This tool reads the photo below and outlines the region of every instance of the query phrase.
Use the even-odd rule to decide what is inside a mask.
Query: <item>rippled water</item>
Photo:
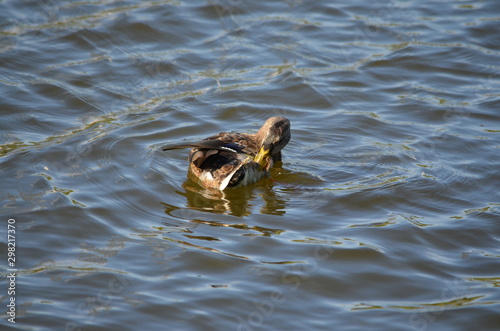
[[[16,324],[1,319],[2,329],[39,330],[496,330],[500,328],[500,1],[344,1],[328,2],[293,0],[279,2],[207,1],[7,1],[0,2],[0,160],[2,237],[6,238],[8,218],[16,219],[17,270],[16,287]],[[187,151],[161,152],[162,144],[203,138],[221,131],[255,132],[267,117],[278,115],[292,120],[292,140],[284,150],[283,167],[274,169],[271,177],[253,185],[216,194],[204,190],[187,177]],[[1,306],[8,304],[6,264],[2,263]],[[2,261],[7,261],[7,243],[1,240]]]

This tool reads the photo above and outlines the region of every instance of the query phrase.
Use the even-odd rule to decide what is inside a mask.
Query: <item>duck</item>
[[[191,148],[188,158],[189,170],[198,180],[203,187],[211,189],[225,190],[226,188],[242,186],[254,183],[265,177],[269,176],[270,169],[282,159],[282,150],[291,139],[290,122],[286,117],[276,116],[267,119],[257,133],[243,133],[221,132],[200,141],[166,145],[162,147],[162,151]]]

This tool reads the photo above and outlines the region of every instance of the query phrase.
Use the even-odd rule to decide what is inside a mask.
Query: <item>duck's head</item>
[[[259,149],[254,161],[260,164],[263,168],[267,168],[269,158],[278,153],[286,146],[289,141],[291,136],[290,129],[290,121],[286,118],[277,116],[269,118],[260,129],[256,135],[257,141],[260,144]]]

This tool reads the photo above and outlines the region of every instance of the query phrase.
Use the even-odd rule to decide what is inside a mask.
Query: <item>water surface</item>
[[[17,324],[1,319],[2,330],[366,330],[497,330],[500,325],[500,65],[500,3],[496,1],[338,1],[334,3],[314,1],[103,1],[85,2],[9,0],[0,2],[0,202],[3,239],[9,217],[17,220]],[[292,140],[284,151],[283,164],[257,184],[216,193],[206,191],[187,176],[187,151],[161,152],[162,144],[201,139],[221,131],[255,132],[269,116],[285,116],[292,122]],[[3,309],[9,300],[3,262],[0,297]],[[2,239],[1,252],[6,261],[7,245]]]

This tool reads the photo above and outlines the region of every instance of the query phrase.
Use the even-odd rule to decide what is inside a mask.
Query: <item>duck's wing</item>
[[[163,151],[176,149],[191,148],[188,159],[192,173],[202,181],[205,186],[223,189],[228,186],[236,186],[245,176],[244,170],[253,159],[257,152],[256,141],[254,135],[243,133],[229,133],[223,132],[200,141],[167,145],[162,147]]]
[[[222,190],[228,186],[233,186],[238,182],[239,182],[242,175],[238,170],[251,159],[245,156],[245,154],[229,151],[224,148],[220,149],[209,148],[201,148],[195,147],[190,151],[188,159],[191,172],[202,182],[204,186],[216,188]],[[238,176],[234,175],[238,172]]]
[[[217,150],[231,152],[236,153],[240,152],[244,148],[236,143],[227,143],[217,139],[211,140],[205,140],[194,142],[188,142],[184,143],[167,145],[162,147],[163,152],[164,151],[176,149],[193,148],[208,150]]]
[[[175,149],[192,148],[207,150],[214,150],[253,155],[256,153],[257,148],[254,140],[253,135],[242,133],[232,133],[223,132],[200,141],[167,145],[162,147],[163,151]]]

